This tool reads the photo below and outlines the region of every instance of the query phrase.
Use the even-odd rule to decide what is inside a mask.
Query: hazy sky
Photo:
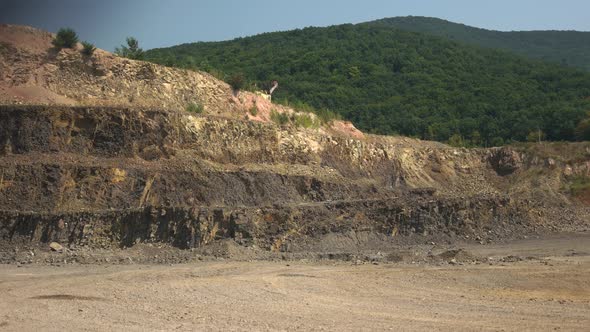
[[[61,27],[70,27],[76,30],[81,39],[91,41],[100,48],[110,50],[124,42],[126,36],[135,36],[144,49],[174,45],[187,42],[224,40],[266,32],[316,26],[324,26],[346,23],[357,23],[387,17],[414,15],[435,17],[482,28],[498,30],[573,30],[590,31],[590,0],[353,0],[294,0],[290,1],[228,0],[77,0],[0,0],[0,23],[24,24],[55,32]]]

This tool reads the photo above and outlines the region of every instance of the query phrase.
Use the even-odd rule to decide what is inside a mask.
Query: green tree
[[[264,88],[272,79],[281,82],[281,87],[273,95],[273,101],[282,103],[287,101],[292,105],[307,103],[319,116],[323,110],[330,110],[366,132],[380,134],[396,134],[446,142],[456,133],[462,138],[462,145],[498,145],[514,141],[526,141],[528,133],[539,128],[546,134],[547,140],[576,140],[575,130],[590,106],[590,73],[527,59],[509,53],[456,43],[447,39],[375,25],[360,24],[305,29],[265,34],[223,42],[186,44],[164,49],[151,50],[147,54],[148,60],[184,68],[188,65],[196,67],[204,63],[215,76],[226,78],[232,73],[243,73],[242,80],[228,80],[234,89],[255,84]]]
[[[465,144],[463,137],[460,134],[456,133],[449,138],[448,143],[450,145],[456,147],[463,147]]]
[[[56,35],[56,37],[52,41],[53,46],[58,49],[67,48],[75,48],[77,44],[78,40],[77,33],[73,29],[69,28],[61,28]]]
[[[576,127],[575,132],[576,139],[581,141],[584,140],[590,140],[590,111],[588,114],[588,118],[581,120]]]
[[[482,142],[482,140],[481,135],[479,131],[476,130],[472,132],[471,137],[471,142],[473,146],[480,146]]]
[[[119,55],[119,56],[131,59],[137,60],[141,60],[144,56],[144,52],[139,46],[138,40],[133,37],[127,37],[126,40],[127,45],[122,45],[119,47],[115,48],[115,54]]]
[[[96,48],[93,44],[86,41],[83,41],[82,44],[83,47],[82,52],[85,56],[92,56]]]
[[[545,138],[545,133],[539,129],[537,129],[529,132],[526,139],[529,142],[539,142],[544,140]]]
[[[238,73],[231,76],[228,82],[232,88],[236,91],[237,91],[243,88],[245,84],[245,77],[243,73]]]

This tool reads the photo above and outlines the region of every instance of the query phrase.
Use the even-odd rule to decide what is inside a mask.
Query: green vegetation
[[[200,114],[204,112],[204,107],[201,103],[197,103],[194,102],[190,103],[186,106],[186,111],[192,113]]]
[[[339,114],[325,108],[317,109],[304,102],[300,101],[291,102],[287,99],[280,99],[275,102],[292,108],[298,112],[309,113],[314,113],[321,124],[328,124],[335,120],[340,120],[342,119]]]
[[[69,28],[61,28],[56,35],[56,36],[52,41],[53,46],[58,49],[67,48],[75,48],[78,41],[78,37],[76,33],[73,29]]]
[[[127,37],[126,40],[127,46],[123,45],[119,47],[115,48],[115,53],[119,56],[131,59],[138,60],[143,59],[144,55],[144,51],[139,46],[138,40],[133,37]]]
[[[529,142],[540,142],[544,140],[545,140],[545,133],[540,130],[535,130],[528,133],[526,141],[527,140]]]
[[[0,42],[0,54],[4,55],[8,53],[10,48],[10,45],[8,43],[4,42]]]
[[[258,112],[258,109],[256,103],[254,103],[254,105],[249,109],[249,113],[253,116],[257,116]]]
[[[323,108],[318,110],[314,110],[313,113],[317,115],[321,123],[326,124],[328,124],[335,120],[341,120],[342,118],[340,115],[332,111],[325,108]]]
[[[298,127],[311,128],[319,128],[320,126],[320,121],[315,118],[310,114],[305,113],[301,113],[299,114],[295,114],[293,117],[294,124]]]
[[[282,87],[273,94],[273,102],[295,105],[308,105],[325,123],[330,121],[334,111],[367,133],[396,134],[466,146],[492,146],[526,140],[530,132],[541,130],[548,140],[576,140],[575,130],[590,109],[590,73],[525,58],[505,52],[472,46],[425,34],[398,30],[387,26],[360,24],[305,29],[265,34],[223,42],[186,44],[164,49],[156,49],[146,52],[146,60],[186,68],[203,69],[232,76],[243,72],[248,81],[261,87],[276,79]]]
[[[584,176],[577,176],[572,179],[570,184],[569,187],[570,191],[573,196],[578,196],[582,194],[590,192],[590,177]]]
[[[461,42],[488,48],[497,48],[513,52],[531,58],[543,60],[588,70],[590,70],[590,32],[566,31],[517,31],[505,32],[480,29],[435,18],[409,16],[411,17],[397,17],[384,19],[366,23],[370,25],[380,25],[407,31],[419,32],[446,38]]]
[[[274,109],[272,109],[270,115],[270,120],[279,125],[284,125],[288,123],[289,123],[289,117],[286,113],[282,113],[278,112]]]
[[[575,129],[575,135],[578,140],[585,140],[590,141],[590,112],[587,112],[587,117],[579,122]]]
[[[83,47],[82,54],[86,56],[92,56],[96,48],[93,44],[85,41],[82,42]]]
[[[238,73],[231,76],[227,83],[231,86],[233,90],[237,91],[243,88],[245,83],[245,78],[243,73]]]

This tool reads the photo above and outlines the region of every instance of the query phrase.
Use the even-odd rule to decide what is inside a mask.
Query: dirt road
[[[15,331],[46,330],[124,330],[128,331],[169,330],[189,331],[200,330],[491,330],[588,330],[590,323],[590,238],[586,236],[572,240],[522,241],[513,245],[482,247],[477,254],[507,257],[506,253],[525,254],[541,253],[542,258],[511,262],[457,265],[367,264],[356,265],[349,262],[324,263],[290,262],[207,262],[183,265],[130,265],[124,266],[102,265],[53,267],[36,265],[21,267],[7,265],[0,267],[0,330]]]

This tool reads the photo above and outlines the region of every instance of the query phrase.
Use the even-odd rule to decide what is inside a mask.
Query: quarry
[[[590,325],[590,192],[571,190],[577,178],[590,176],[590,143],[538,143],[486,148],[462,148],[400,136],[380,136],[359,132],[352,123],[339,120],[309,128],[272,122],[273,111],[295,119],[303,114],[292,107],[275,104],[255,92],[239,91],[206,73],[171,68],[117,57],[99,49],[89,58],[74,50],[50,51],[52,34],[28,27],[0,25],[0,275],[0,328],[5,329],[73,329],[190,330],[194,329],[239,330],[246,324],[254,329],[430,329],[483,330],[516,329],[535,330],[561,327],[578,331]],[[202,112],[187,112],[186,105],[199,102]],[[40,311],[57,318],[51,322],[38,317]],[[221,319],[229,306],[239,314]]]

